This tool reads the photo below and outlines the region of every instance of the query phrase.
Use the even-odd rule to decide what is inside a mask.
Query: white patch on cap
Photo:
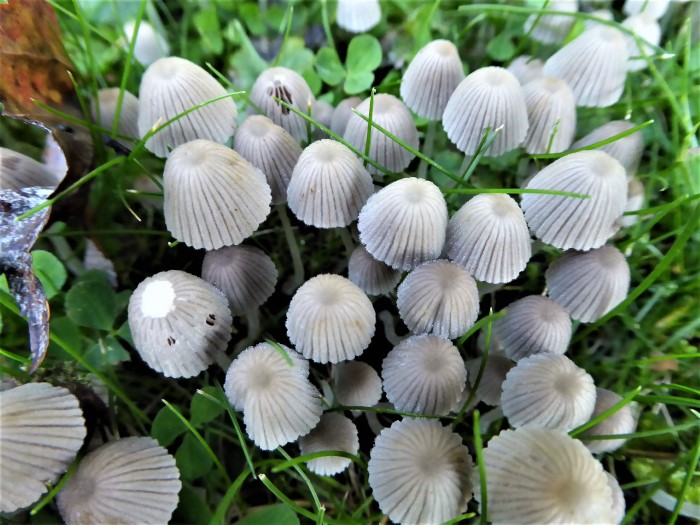
[[[158,318],[164,317],[174,309],[175,293],[172,284],[168,281],[161,280],[148,283],[145,288],[142,296],[141,309],[142,314],[147,317]]]

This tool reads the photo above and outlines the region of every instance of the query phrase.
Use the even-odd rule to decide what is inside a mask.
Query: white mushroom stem
[[[260,319],[259,310],[257,307],[256,309],[247,311],[245,317],[247,328],[247,336],[236,344],[235,349],[238,352],[252,345],[257,341],[260,330]]]
[[[398,336],[395,331],[394,318],[392,314],[386,310],[382,310],[384,311],[379,312],[378,317],[382,322],[384,326],[385,337],[391,344],[395,346],[399,344],[405,337]]]
[[[432,158],[433,154],[433,149],[436,132],[436,121],[430,121],[428,124],[424,144],[423,152],[426,157]],[[423,159],[421,159],[418,170],[417,177],[425,179],[427,176],[428,163]]]
[[[292,260],[294,275],[290,292],[293,293],[304,281],[304,268],[299,249],[289,218],[287,215],[285,204],[281,204],[276,206],[281,221]]]
[[[346,253],[348,258],[353,252],[355,248],[350,235],[346,227],[340,227],[338,228],[334,228],[334,230],[338,235],[343,243]]]
[[[225,372],[228,370],[232,362],[231,358],[223,352],[218,352],[215,357],[215,361],[220,368]]]

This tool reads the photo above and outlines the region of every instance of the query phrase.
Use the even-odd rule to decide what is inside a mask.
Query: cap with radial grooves
[[[300,453],[304,455],[325,451],[341,450],[350,454],[357,454],[359,447],[358,431],[354,423],[342,414],[330,412],[322,415],[319,423],[312,431],[299,439]],[[312,472],[324,476],[333,476],[347,469],[353,461],[349,458],[338,456],[324,456],[307,461],[307,466]]]
[[[530,124],[524,143],[524,149],[529,153],[554,153],[566,151],[571,144],[575,135],[577,122],[575,100],[570,88],[563,80],[550,77],[542,77],[523,85],[528,112],[528,117]]]
[[[394,269],[385,263],[377,260],[372,257],[362,245],[358,245],[353,251],[348,262],[348,277],[352,282],[369,295],[376,295],[388,293],[395,289],[402,276],[402,271]]]

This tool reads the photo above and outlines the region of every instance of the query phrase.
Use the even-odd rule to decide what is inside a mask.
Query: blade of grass
[[[633,401],[639,394],[642,390],[642,386],[639,386],[626,395],[618,402],[586,423],[570,431],[569,434],[572,437],[576,437],[596,425],[603,421]]]
[[[226,492],[217,506],[216,510],[211,519],[208,525],[223,525],[229,522],[227,515],[229,509],[243,484],[250,474],[250,471],[244,470],[228,488]]]
[[[264,484],[266,488],[282,502],[295,512],[300,515],[315,522],[317,517],[317,515],[303,508],[286,496],[265,474],[262,473],[257,476],[260,481]]]
[[[284,30],[284,34],[283,39],[271,67],[274,67],[278,66],[281,55],[288,40],[291,28],[293,17],[294,10],[294,6],[290,3],[286,12],[285,17],[286,25],[286,29]],[[281,27],[280,30],[281,33]]]
[[[316,520],[318,523],[319,517],[322,517],[324,510],[313,484],[302,468],[297,464],[293,464],[292,467],[300,476],[308,488],[315,506],[317,514]],[[277,448],[278,453],[284,457],[289,463],[292,459],[288,454],[281,446]]]
[[[492,323],[506,314],[505,310],[496,313],[490,314],[477,321],[457,342],[456,344],[459,348],[463,345],[465,341],[484,326],[485,326],[489,323]]]
[[[331,450],[329,451],[324,451],[312,453],[300,456],[294,458],[290,458],[286,461],[280,463],[271,469],[271,473],[278,473],[293,467],[310,461],[314,459],[325,457],[343,457],[351,460],[356,463],[362,468],[366,468],[366,464],[356,455],[340,450]]]
[[[480,418],[479,410],[475,410],[473,414],[473,436],[476,460],[477,467],[479,472],[480,494],[480,515],[479,522],[483,525],[487,525],[488,521],[488,500],[487,481],[483,455],[483,447],[481,435]]]
[[[676,503],[671,517],[669,521],[669,525],[674,525],[679,517],[682,507],[686,499],[685,496],[690,486],[692,479],[696,475],[696,471],[700,457],[700,439],[698,439],[695,444],[692,457],[688,465],[685,477],[684,478],[681,487],[676,495]]]
[[[30,512],[30,516],[35,516],[38,512],[55,498],[58,493],[73,475],[79,465],[80,461],[78,457],[76,456],[66,472],[62,477],[59,482],[52,487],[51,490],[34,505]]]
[[[555,190],[535,189],[529,189],[519,188],[515,189],[505,188],[456,188],[454,189],[445,189],[441,191],[446,194],[471,194],[475,195],[482,194],[493,194],[497,193],[516,194],[534,194],[553,195],[583,199],[589,199],[590,195]]]
[[[366,134],[365,147],[364,152],[365,156],[369,158],[370,149],[371,145],[372,127],[372,123],[374,104],[374,96],[376,91],[373,87],[370,92],[370,102],[367,121],[367,129]],[[367,168],[367,162],[365,161],[364,167]]]

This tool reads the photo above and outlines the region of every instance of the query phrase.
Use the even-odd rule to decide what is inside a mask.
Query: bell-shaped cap
[[[628,177],[633,176],[636,172],[641,160],[644,149],[644,141],[641,132],[638,131],[625,137],[616,140],[596,149],[605,152],[620,162],[625,169]],[[609,122],[595,129],[577,141],[572,144],[571,149],[573,150],[582,148],[603,141],[620,134],[633,128],[635,125],[628,121],[622,121],[618,120]]]
[[[127,90],[123,91],[117,130],[116,128],[117,135],[121,135],[135,139],[139,136],[138,120],[139,104],[138,98]],[[97,107],[93,104],[92,110],[93,116],[102,128],[111,131],[114,123],[117,117],[117,105],[119,100],[120,88],[107,88],[98,90],[99,115],[96,115]],[[133,148],[134,142],[129,140],[116,137],[117,141],[122,143],[129,148]]]
[[[334,110],[331,120],[330,129],[335,133],[340,136],[344,135],[347,124],[348,121],[353,114],[352,109],[357,107],[361,104],[362,100],[360,97],[352,96],[341,101]]]
[[[625,213],[638,211],[643,208],[645,199],[645,191],[644,186],[640,179],[636,177],[628,178],[627,202],[626,200]],[[634,215],[624,215],[618,219],[617,223],[622,227],[629,227],[638,222],[640,216],[636,214]]]
[[[488,405],[497,406],[501,405],[502,385],[508,373],[515,365],[511,360],[500,355],[490,353],[487,357],[479,384],[477,388],[476,395],[477,399]],[[467,360],[465,364],[468,373],[469,389],[472,391],[476,383],[483,359],[483,355],[482,357]]]
[[[625,35],[629,57],[627,64],[628,70],[633,71],[639,71],[645,69],[648,64],[643,54],[650,56],[655,54],[655,49],[649,45],[644,44],[645,41],[655,46],[659,44],[661,37],[661,28],[657,20],[644,12],[630,16],[623,21],[622,26],[634,32],[642,41],[641,45],[630,35]]]
[[[360,355],[368,347],[375,330],[375,311],[367,295],[347,278],[332,274],[323,274],[311,278],[296,291],[290,303],[285,323],[289,339],[298,351],[305,357],[319,363],[335,363],[345,360],[351,360]]]
[[[293,171],[287,192],[288,205],[297,218],[306,224],[321,228],[330,228],[346,226],[356,219],[361,209],[374,191],[372,179],[360,160],[344,145],[334,140],[324,139],[310,144],[302,153]]]
[[[628,293],[630,282],[630,268],[623,254],[615,246],[605,246],[586,252],[567,252],[552,263],[545,273],[546,283],[550,297],[568,311],[571,318],[585,323],[597,321],[625,299]]]
[[[339,450],[352,454],[357,454],[359,447],[358,431],[354,423],[342,414],[331,412],[322,415],[319,423],[311,432],[299,439],[300,454],[305,455],[318,452]],[[306,463],[309,470],[319,475],[326,476],[333,476],[347,469],[351,463],[351,459],[340,456],[325,456],[310,460]]]
[[[381,21],[381,9],[379,0],[338,0],[336,16],[336,21],[339,27],[351,33],[363,33],[370,30]]]
[[[532,39],[545,44],[561,44],[569,33],[576,19],[572,16],[562,15],[556,15],[533,13],[527,19],[524,26],[524,30]],[[550,0],[546,5],[545,11],[563,11],[573,13],[578,12],[578,0]]]
[[[385,428],[376,439],[368,464],[369,482],[374,497],[380,508],[393,522],[437,525],[457,517],[465,511],[472,494],[471,471],[473,464],[467,448],[462,443],[461,437],[435,420],[417,419],[404,419],[393,423],[390,428]]]
[[[332,377],[337,401],[344,406],[357,406],[372,407],[378,403],[382,394],[382,385],[381,380],[377,372],[368,364],[358,361],[347,361],[333,365],[332,372]]]
[[[527,152],[533,154],[562,152],[568,149],[574,138],[576,130],[576,108],[574,96],[566,82],[560,79],[549,77],[541,77],[523,86],[525,95],[530,125],[524,143],[524,147]]]
[[[141,80],[139,95],[138,130],[141,139],[153,128],[162,126],[172,119],[196,106],[225,95],[226,91],[211,74],[199,66],[185,59],[177,57],[160,58],[148,67]],[[179,118],[162,129],[148,139],[145,145],[147,149],[159,157],[167,157],[170,149],[196,139],[203,139],[219,143],[225,143],[234,135],[238,112],[233,98],[228,97],[206,105]]]
[[[232,320],[226,297],[211,284],[195,276],[179,270],[171,270],[156,274],[142,281],[131,296],[128,308],[128,321],[134,345],[142,359],[152,368],[168,377],[193,377],[211,365],[219,353],[224,352],[231,337],[230,329]]]
[[[388,293],[395,289],[402,276],[402,272],[389,266],[385,263],[377,260],[372,257],[362,245],[358,245],[353,251],[348,262],[348,278],[368,295],[376,295]]]
[[[272,198],[272,204],[279,204],[287,201],[287,189],[294,167],[303,151],[297,142],[285,129],[271,121],[268,117],[261,115],[251,115],[245,119],[238,129],[234,138],[233,149],[254,166],[263,172],[271,188]]]
[[[521,55],[514,59],[506,69],[513,74],[523,86],[528,83],[543,76],[542,71],[544,64],[542,60],[526,55]]]
[[[409,270],[422,262],[438,258],[443,248],[447,225],[447,206],[441,191],[434,183],[420,178],[408,177],[396,181],[388,185],[370,197],[360,213],[358,224],[361,242],[373,257],[396,269]]]
[[[656,20],[660,19],[667,12],[671,0],[625,0],[623,7],[624,14],[630,16],[642,13]]]
[[[476,280],[491,283],[506,283],[515,279],[525,268],[531,256],[531,245],[530,234],[522,211],[516,202],[507,194],[481,194],[472,198],[455,213],[448,223],[446,240],[447,254],[451,260],[465,267]]]
[[[608,472],[605,472],[608,482],[612,492],[612,498],[613,502],[612,507],[613,518],[612,523],[617,524],[622,522],[625,514],[626,504],[623,492],[616,478]]]
[[[168,56],[170,53],[170,48],[168,43],[162,35],[149,23],[142,19],[139,25],[133,50],[133,56],[146,67],[158,60]],[[127,53],[136,28],[136,22],[133,20],[124,24],[124,33],[126,36],[126,41],[124,47]]]
[[[23,188],[37,187],[48,188],[52,190],[56,188],[64,177],[59,176],[46,165],[23,154],[7,148],[0,147],[0,190],[19,190]]]
[[[263,173],[230,148],[207,140],[195,140],[176,147],[166,162],[164,172],[164,212],[166,225],[173,237],[194,248],[212,250],[240,243],[254,232],[270,213],[271,191]]]
[[[582,433],[579,437],[592,453],[612,452],[620,448],[625,443],[626,438],[615,439],[591,440],[586,438],[591,437],[635,433],[637,423],[630,404],[627,404],[599,423]],[[595,407],[590,419],[595,418],[621,401],[622,397],[608,389],[598,388]]]
[[[448,100],[458,85],[465,77],[461,60],[457,48],[452,42],[445,40],[433,40],[424,46],[415,56],[401,78],[400,94],[406,106],[419,116],[431,120],[437,120],[441,118]]]

